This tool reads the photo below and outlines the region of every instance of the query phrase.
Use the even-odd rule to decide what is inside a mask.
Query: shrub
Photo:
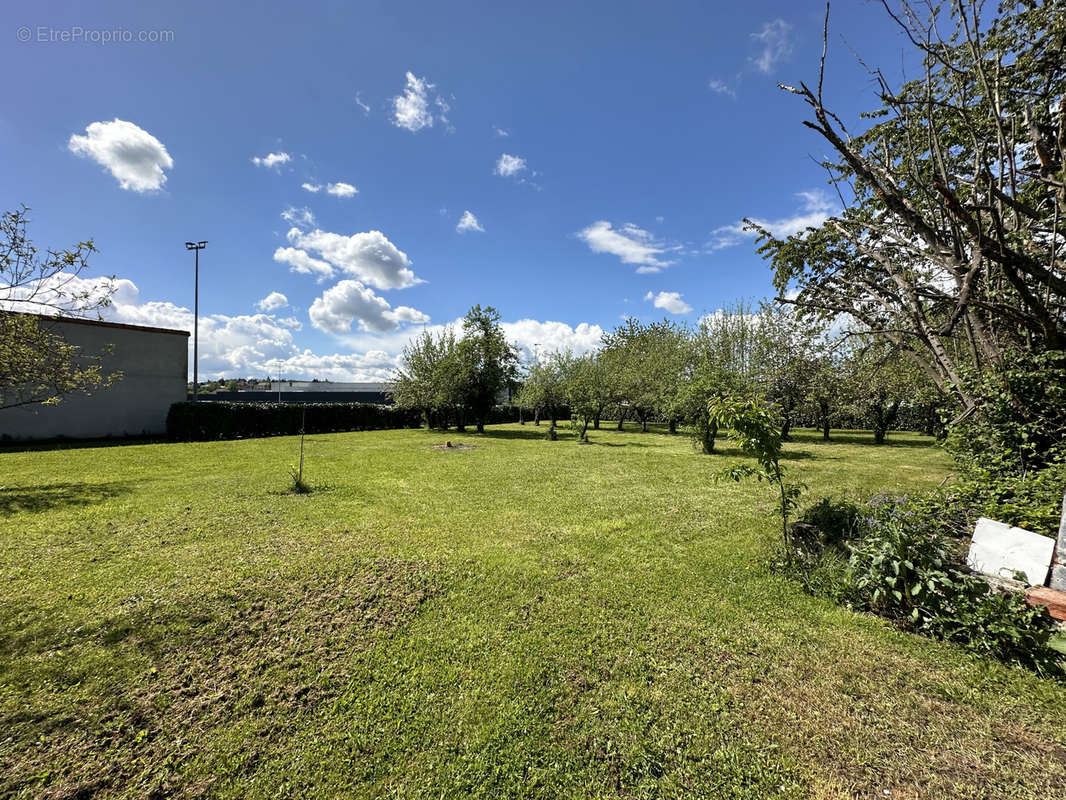
[[[171,406],[167,421],[168,434],[173,440],[196,441],[298,434],[303,429],[310,433],[416,427],[421,423],[416,411],[381,405],[358,403],[246,403],[201,401],[176,403]]]
[[[843,548],[846,542],[856,537],[862,511],[858,504],[843,498],[838,500],[825,496],[813,505],[806,508],[799,517],[800,521],[814,526],[818,529],[820,542],[824,546]]]

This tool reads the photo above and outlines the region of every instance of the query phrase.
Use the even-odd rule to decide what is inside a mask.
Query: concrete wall
[[[57,405],[0,409],[0,439],[28,440],[60,438],[96,438],[164,434],[170,404],[185,400],[188,368],[188,336],[187,332],[75,320],[42,319],[41,323],[81,349],[82,358],[97,356],[110,344],[111,352],[103,356],[101,362],[103,374],[121,370],[124,376],[109,387],[96,390],[91,395],[69,394]]]

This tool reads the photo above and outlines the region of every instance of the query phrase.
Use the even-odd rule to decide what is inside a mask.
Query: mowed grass
[[[767,566],[779,533],[771,492],[762,484],[715,484],[711,477],[738,454],[698,455],[684,435],[601,430],[588,445],[542,439],[546,427],[510,425],[475,434],[388,431],[308,436],[305,473],[315,492],[285,494],[297,438],[0,452],[0,797],[707,797],[1049,798],[1066,796],[1066,687],[895,630],[882,621],[808,596]],[[896,433],[880,448],[864,433],[839,434],[831,444],[801,430],[786,452],[791,477],[809,484],[809,495],[910,491],[938,485],[951,471],[948,458],[925,437]],[[459,453],[431,449],[447,439],[475,446]]]

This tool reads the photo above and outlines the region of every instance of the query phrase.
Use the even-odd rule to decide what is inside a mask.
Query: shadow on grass
[[[65,438],[28,442],[23,442],[6,439],[0,439],[0,453],[9,453],[43,451],[98,448],[119,447],[152,444],[170,444],[179,443],[174,440],[160,436],[154,437],[130,437],[80,440]]]
[[[107,483],[101,484],[79,483],[56,483],[52,484],[34,486],[0,487],[0,516],[7,516],[22,512],[38,512],[73,506],[87,506],[113,498],[132,491],[127,483]]]
[[[865,445],[882,447],[930,448],[936,445],[936,439],[931,436],[906,431],[908,438],[904,439],[898,437],[902,432],[889,432],[883,444],[875,445],[872,432],[860,431],[831,431],[831,439],[826,441],[820,432],[793,431],[789,441],[795,443],[833,445],[831,444]],[[909,438],[917,435],[922,438]]]

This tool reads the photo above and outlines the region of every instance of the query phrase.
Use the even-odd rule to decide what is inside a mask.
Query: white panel
[[[968,566],[975,571],[995,577],[1012,578],[1015,572],[1023,572],[1029,585],[1044,585],[1055,547],[1055,539],[982,517],[978,519],[967,559]]]

